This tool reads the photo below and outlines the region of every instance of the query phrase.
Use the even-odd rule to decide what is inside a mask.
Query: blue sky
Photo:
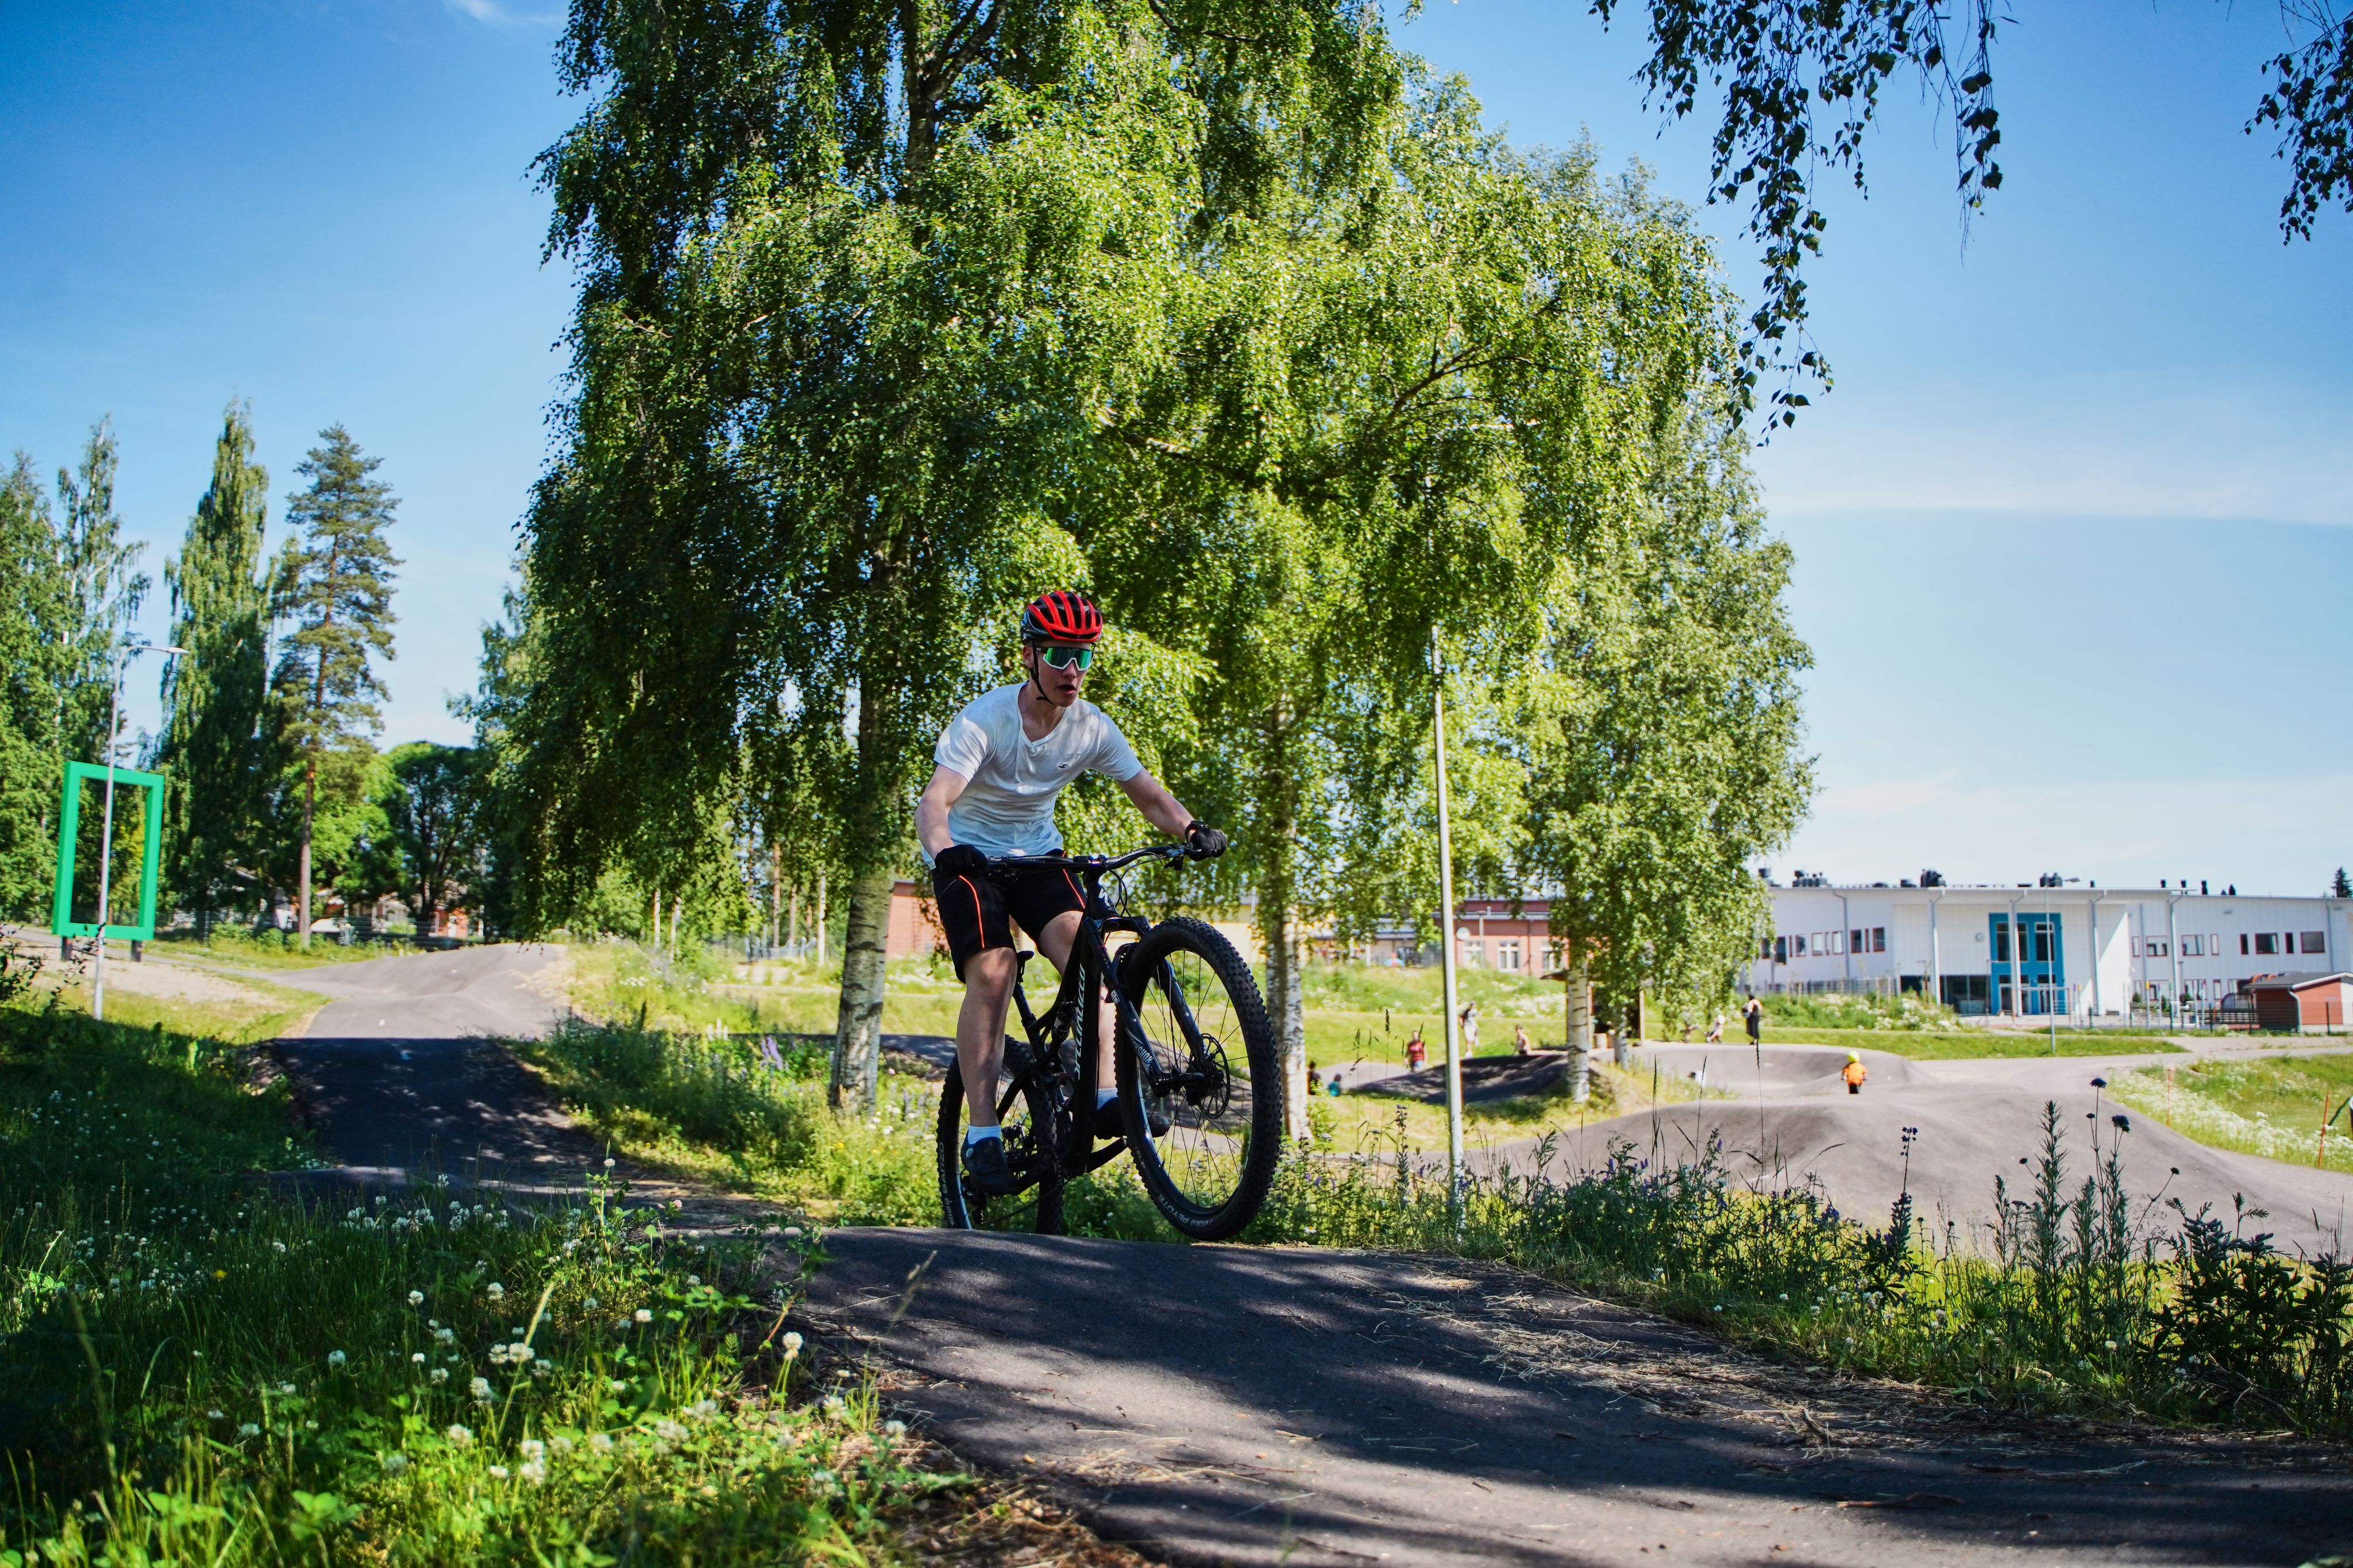
[[[2281,29],[2269,5],[2084,0],[2021,5],[1996,56],[2007,184],[1962,239],[1943,126],[1898,92],[1871,148],[1872,199],[1835,195],[1826,256],[1810,270],[1815,336],[1836,367],[1837,389],[1757,458],[1776,524],[1799,551],[1791,607],[1819,661],[1808,683],[1810,735],[1823,786],[1813,817],[1777,863],[1869,881],[1936,866],[1957,879],[2013,881],[2052,869],[2114,883],[2181,877],[2305,892],[2353,856],[2353,665],[2345,637],[2353,573],[2353,219],[2327,216],[2315,243],[2281,244],[2274,219],[2284,177],[2266,140],[2240,132]],[[471,686],[478,625],[494,613],[528,489],[544,459],[570,277],[538,259],[545,213],[527,165],[572,117],[549,63],[555,23],[482,0],[334,0],[64,5],[18,2],[0,9],[0,441],[54,468],[107,412],[122,439],[121,508],[156,580],[205,482],[222,404],[249,398],[276,496],[322,425],[344,421],[401,494],[399,640],[385,738],[461,738],[444,699]],[[1609,161],[1641,157],[1671,195],[1704,190],[1705,125],[1661,130],[1631,79],[1640,37],[1604,33],[1577,5],[1434,0],[1399,37],[1442,69],[1461,71],[1514,140],[1561,145],[1589,133]],[[1704,209],[1736,288],[1756,282],[1735,212]],[[141,681],[135,714],[152,722],[153,683]]]

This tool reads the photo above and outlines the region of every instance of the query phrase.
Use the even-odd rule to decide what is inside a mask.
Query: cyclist
[[[1084,772],[1100,772],[1117,783],[1150,825],[1185,840],[1196,859],[1224,853],[1226,835],[1198,821],[1141,763],[1114,722],[1080,695],[1105,626],[1095,605],[1080,594],[1058,589],[1028,604],[1019,627],[1023,681],[991,690],[966,706],[944,729],[934,750],[935,771],[917,802],[915,820],[920,847],[932,872],[936,907],[965,994],[958,1018],[956,1048],[969,1113],[963,1163],[975,1193],[994,1197],[1013,1190],[994,1099],[1001,1068],[1007,1011],[1018,970],[1010,927],[1018,923],[1059,971],[1069,962],[1084,903],[1078,880],[1066,871],[1037,870],[984,876],[990,858],[1060,856],[1064,852],[1053,813],[1060,791]],[[1106,1006],[1099,1046],[1098,1108],[1112,1100],[1112,1013]]]

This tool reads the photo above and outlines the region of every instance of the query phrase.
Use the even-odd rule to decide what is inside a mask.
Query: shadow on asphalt
[[[1764,1363],[1681,1325],[1554,1289],[1519,1272],[1453,1260],[1289,1248],[1194,1247],[930,1231],[842,1230],[828,1237],[831,1261],[810,1281],[809,1311],[849,1345],[902,1368],[892,1395],[972,1463],[1041,1479],[1106,1535],[1188,1563],[1545,1563],[1630,1561],[1665,1548],[1677,1562],[1885,1563],[1932,1551],[1940,1562],[2095,1550],[2118,1561],[2296,1563],[2353,1542],[2353,1500],[2338,1451],[2221,1441],[2160,1443],[2011,1427],[1915,1392]]]

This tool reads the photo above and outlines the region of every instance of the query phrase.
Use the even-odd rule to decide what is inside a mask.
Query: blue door
[[[1991,973],[1998,994],[1995,999],[1997,1011],[2005,1015],[2013,1012],[2013,984],[2023,984],[2022,1006],[2015,1009],[2030,1016],[2065,1011],[2064,990],[2043,989],[2065,985],[2061,917],[2058,913],[2021,913],[2017,918],[2017,941],[2014,952],[2010,916],[2001,912],[1989,916],[1989,938],[1993,957]]]

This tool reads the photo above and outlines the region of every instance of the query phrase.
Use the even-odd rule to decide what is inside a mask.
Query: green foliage
[[[820,1401],[793,1397],[800,1337],[784,1332],[787,1303],[744,1251],[719,1253],[667,1237],[663,1213],[601,1186],[578,1205],[531,1211],[431,1184],[394,1196],[301,1199],[236,1178],[240,1171],[302,1163],[284,1134],[282,1102],[238,1086],[236,1056],[206,1040],[92,1025],[86,1019],[0,1012],[0,1118],[11,1152],[0,1174],[0,1440],[19,1483],[0,1497],[0,1561],[85,1563],[548,1563],[855,1560],[896,1540],[894,1512],[944,1482],[918,1472],[869,1389],[849,1384]]]
[[[2230,1060],[2200,1058],[2167,1068],[2147,1068],[2116,1077],[2111,1090],[2117,1100],[2196,1140],[2211,1145],[2306,1165],[2353,1171],[2353,1130],[2348,1130],[2345,1104],[2353,1095],[2353,1057],[2311,1056]],[[2331,1120],[2330,1136],[2324,1142],[2319,1135],[2323,1118]]]
[[[470,749],[415,742],[395,748],[387,756],[385,774],[388,786],[380,802],[400,864],[401,887],[421,934],[429,930],[436,913],[464,906],[475,897],[485,862],[480,830],[480,779],[477,755]]]
[[[59,725],[66,631],[65,579],[59,563],[53,513],[28,457],[18,451],[13,467],[0,480],[0,916],[14,919],[37,918],[49,902],[56,854],[59,783],[65,760]]]
[[[59,520],[55,535],[56,568],[61,579],[64,614],[60,630],[58,735],[66,759],[104,763],[117,660],[132,638],[132,627],[151,584],[134,566],[144,544],[123,541],[113,499],[119,451],[109,420],[101,419],[90,431],[77,468],[56,474]]]
[[[168,899],[186,904],[205,927],[216,909],[250,907],[258,892],[266,784],[273,769],[262,731],[271,610],[264,540],[268,473],[252,460],[254,442],[248,408],[232,403],[217,439],[211,482],[190,521],[181,551],[164,571],[173,605],[172,643],[189,651],[168,663],[163,680],[164,722],[153,765],[171,779],[166,805],[164,876]]]
[[[1901,1030],[1950,1029],[1957,1026],[1957,1016],[1949,1007],[1917,993],[1905,992],[1895,995],[1829,994],[1807,995],[1774,994],[1762,997],[1768,1029],[1783,1025],[1819,1028],[1880,1029]]]

